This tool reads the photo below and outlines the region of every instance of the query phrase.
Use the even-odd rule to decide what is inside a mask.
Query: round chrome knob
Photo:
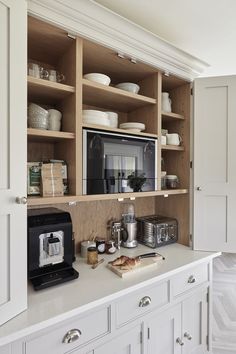
[[[74,342],[79,339],[82,333],[81,332],[79,329],[72,329],[68,331],[65,335],[62,341],[62,342],[67,344],[70,343]]]
[[[188,278],[188,283],[190,283],[191,284],[196,282],[196,278],[192,275]]]
[[[16,203],[19,204],[27,204],[27,197],[16,197]]]
[[[184,337],[188,339],[188,340],[192,340],[192,335],[190,333],[186,332],[184,333]]]
[[[197,192],[198,191],[202,191],[202,189],[199,185],[198,187],[196,187]]]
[[[181,346],[185,345],[184,344],[184,343],[180,337],[179,336],[176,340],[177,343]]]
[[[145,307],[151,304],[151,298],[148,296],[146,296],[142,298],[139,303],[139,307]]]

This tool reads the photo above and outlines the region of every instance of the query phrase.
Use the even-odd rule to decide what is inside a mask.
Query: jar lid
[[[89,247],[88,246],[87,251],[92,252],[97,251],[97,248],[95,247]]]
[[[169,179],[177,179],[179,178],[175,175],[166,175],[166,178]]]

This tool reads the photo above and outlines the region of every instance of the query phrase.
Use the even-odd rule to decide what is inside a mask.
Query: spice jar
[[[97,263],[98,261],[98,252],[96,247],[89,247],[87,250],[87,264],[88,264],[92,265]]]
[[[115,241],[111,240],[110,240],[106,242],[106,253],[108,254],[112,254],[116,252]]]
[[[179,181],[177,176],[175,175],[166,175],[166,185],[167,189],[174,189],[178,188]]]
[[[98,254],[102,254],[105,253],[105,240],[103,239],[97,239],[96,242],[96,249],[97,247]]]

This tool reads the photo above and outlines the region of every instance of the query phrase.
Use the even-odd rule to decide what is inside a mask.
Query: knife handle
[[[154,257],[161,256],[163,260],[164,259],[165,259],[161,254],[154,252],[150,253],[143,254],[138,256],[137,258],[141,259]]]

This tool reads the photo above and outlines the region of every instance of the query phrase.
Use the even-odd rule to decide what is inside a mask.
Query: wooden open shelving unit
[[[179,238],[181,243],[187,244],[189,232],[189,199],[188,192],[190,185],[190,156],[189,152],[190,120],[190,83],[183,79],[172,76],[167,77],[159,70],[143,63],[132,64],[128,59],[120,59],[115,50],[110,49],[81,38],[71,39],[64,30],[58,28],[29,16],[29,24],[28,55],[29,61],[37,62],[47,70],[52,68],[57,70],[65,75],[65,82],[57,83],[28,76],[28,100],[39,104],[47,109],[54,108],[62,111],[62,131],[58,132],[28,128],[28,162],[52,159],[66,160],[68,166],[69,194],[62,197],[45,198],[28,196],[28,207],[58,204],[62,208],[69,204],[79,203],[80,212],[89,203],[107,203],[103,208],[108,214],[111,210],[109,203],[124,200],[142,199],[142,208],[146,214],[155,213],[175,217],[179,220]],[[114,133],[118,133],[143,137],[161,138],[161,129],[167,129],[171,133],[178,133],[183,141],[183,145],[179,146],[164,145],[158,144],[157,158],[158,162],[157,178],[158,190],[149,192],[91,195],[82,195],[82,167],[83,155],[82,142],[83,138],[82,134],[83,128],[94,129]],[[82,113],[83,109],[92,109],[117,112],[119,117],[119,123],[132,122],[144,123],[146,127],[145,131],[139,133],[127,130],[83,123]],[[179,188],[171,190],[161,190],[161,159],[163,159],[166,173],[177,175],[179,179]],[[84,79],[83,75],[92,72],[103,73],[111,77],[111,85],[107,86]],[[135,82],[141,87],[138,95],[114,87],[121,82]],[[161,110],[161,95],[163,91],[168,92],[172,101],[172,112],[166,113]],[[80,221],[78,216],[73,221],[77,230]],[[112,208],[119,208],[118,204],[112,204]],[[82,236],[77,236],[80,241]]]

